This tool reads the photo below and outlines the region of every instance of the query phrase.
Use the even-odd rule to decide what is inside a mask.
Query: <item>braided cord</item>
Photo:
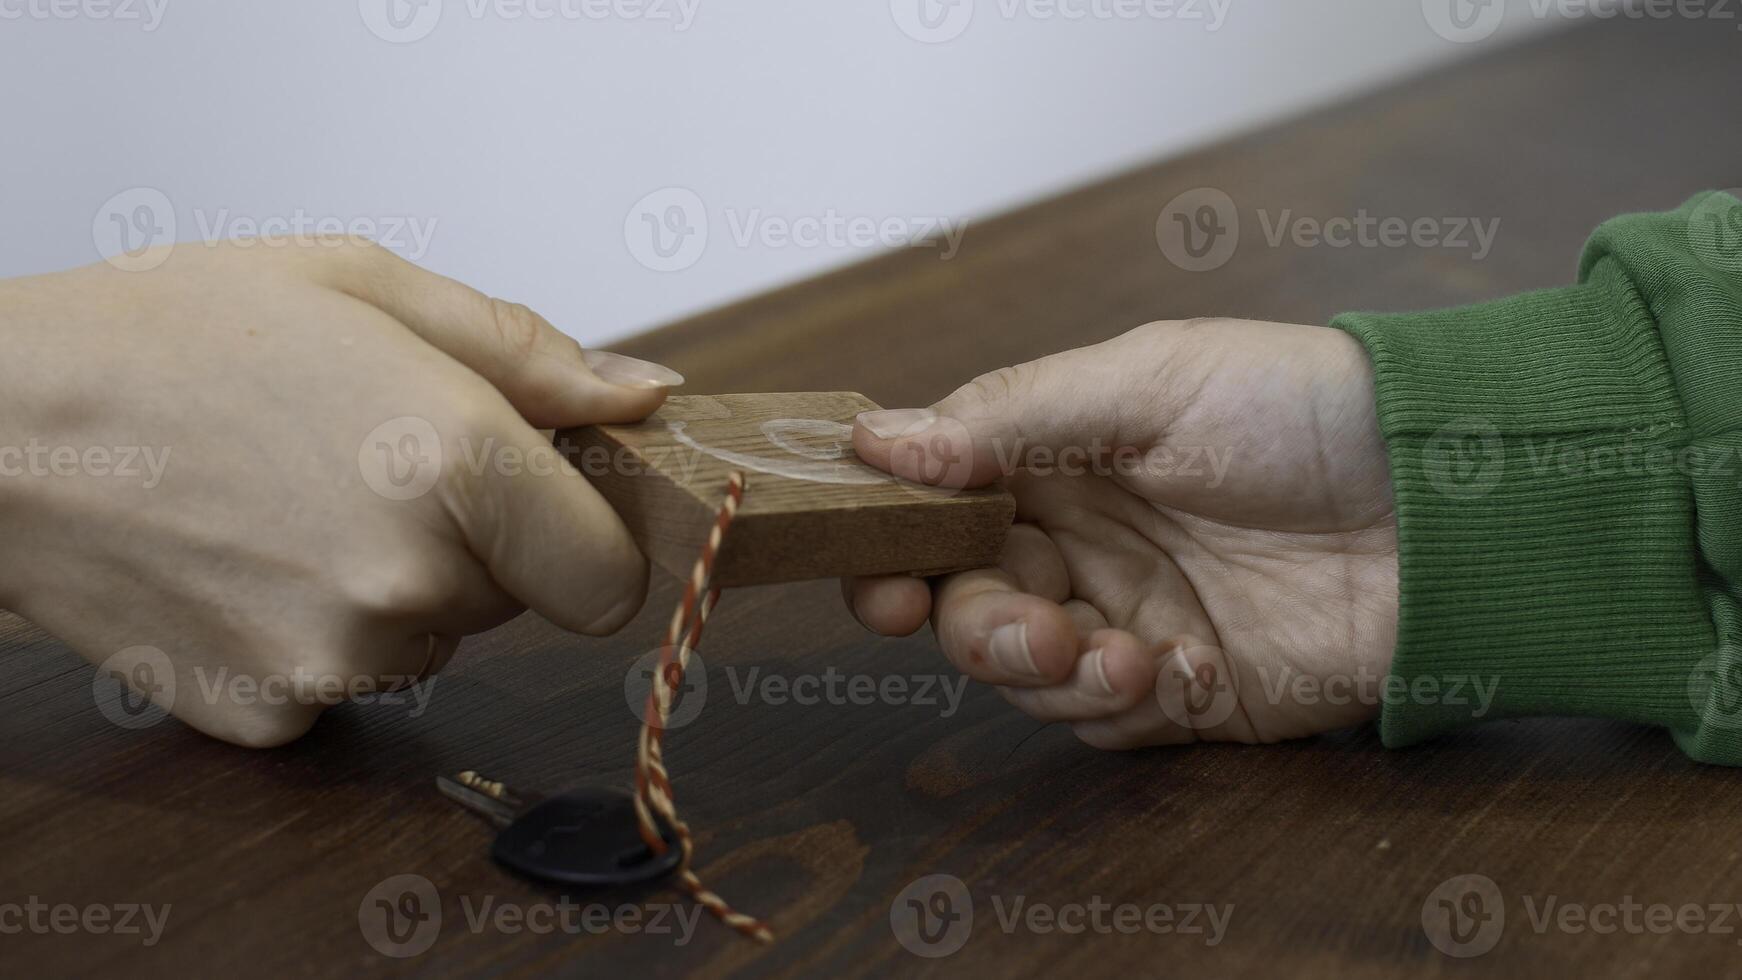
[[[771,943],[773,936],[767,926],[754,917],[733,910],[719,895],[706,888],[691,868],[695,844],[689,826],[678,816],[662,749],[675,691],[682,685],[705,622],[719,598],[719,589],[710,588],[713,566],[726,533],[742,501],[745,488],[744,474],[735,471],[729,476],[725,495],[670,622],[649,695],[638,740],[635,785],[635,806],[642,840],[658,855],[668,847],[659,830],[656,814],[673,829],[681,854],[678,883],[694,899],[726,925],[758,942]]]

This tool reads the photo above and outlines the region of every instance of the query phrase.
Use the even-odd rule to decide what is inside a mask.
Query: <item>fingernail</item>
[[[1026,622],[1020,621],[1006,624],[995,629],[990,636],[988,647],[991,658],[1006,670],[1031,676],[1040,676],[1028,644]]]
[[[675,387],[683,384],[685,379],[681,374],[656,363],[603,350],[584,350],[583,359],[598,377],[610,383],[625,387],[646,389]]]
[[[1098,648],[1083,656],[1091,674],[1096,678],[1103,693],[1111,697],[1115,692],[1106,673],[1104,662],[1104,649]]]
[[[932,425],[939,416],[932,409],[896,409],[864,412],[857,416],[857,422],[880,439],[892,439],[916,434]]]

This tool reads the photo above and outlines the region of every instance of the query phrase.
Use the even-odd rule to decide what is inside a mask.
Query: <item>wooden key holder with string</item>
[[[699,881],[692,869],[693,838],[676,808],[663,753],[665,720],[722,587],[877,574],[933,574],[994,565],[1014,515],[1014,500],[1001,489],[950,490],[900,481],[857,460],[850,441],[853,417],[878,406],[859,394],[838,392],[675,396],[645,422],[570,430],[559,434],[557,444],[613,505],[651,561],[682,579],[682,592],[664,637],[637,745],[634,800],[642,840],[657,855],[668,850],[659,822],[674,831],[681,854],[677,879],[684,890],[727,925],[765,943],[773,937],[763,922],[734,910]]]

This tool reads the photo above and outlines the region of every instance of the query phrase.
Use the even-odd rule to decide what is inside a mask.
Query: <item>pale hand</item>
[[[860,457],[907,479],[947,486],[978,486],[1003,478],[1018,502],[1017,520],[998,568],[962,573],[930,583],[904,577],[846,582],[849,603],[865,625],[883,634],[909,634],[930,617],[944,653],[966,674],[1001,687],[1008,699],[1037,719],[1068,722],[1088,744],[1114,749],[1210,739],[1265,743],[1346,727],[1375,717],[1397,630],[1397,537],[1385,447],[1377,426],[1370,363],[1357,341],[1335,329],[1248,321],[1155,322],[1099,345],[1069,351],[979,377],[929,410],[899,410],[862,416],[853,438]]]

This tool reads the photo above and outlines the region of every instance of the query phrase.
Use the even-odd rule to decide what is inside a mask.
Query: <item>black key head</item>
[[[588,788],[553,796],[532,806],[499,832],[491,849],[495,861],[524,876],[555,884],[592,887],[629,885],[649,881],[673,872],[682,859],[673,831],[660,821],[661,836],[668,846],[658,855],[641,839],[632,795],[618,789]]]

